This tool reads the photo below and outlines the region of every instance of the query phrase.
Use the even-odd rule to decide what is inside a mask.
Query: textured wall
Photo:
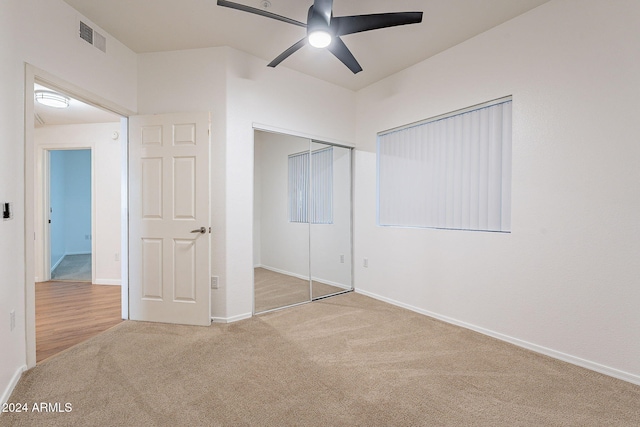
[[[640,238],[639,145],[640,126],[635,113],[640,110],[640,49],[631,41],[640,39],[640,3],[632,0],[602,1],[555,0],[365,89],[358,93],[356,185],[356,288],[360,290],[493,335],[633,381],[640,382],[640,311],[639,262]],[[376,132],[509,95],[513,95],[512,234],[504,234],[422,229],[385,229],[376,226]],[[369,258],[369,269],[361,266],[364,257]]]

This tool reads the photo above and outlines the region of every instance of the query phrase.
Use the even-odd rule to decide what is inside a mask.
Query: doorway
[[[92,282],[92,252],[92,166],[92,156],[91,149],[79,150],[48,150],[48,173],[49,177],[48,206],[45,206],[45,212],[48,212],[48,242],[51,280],[62,281]]]
[[[95,108],[65,93],[42,84],[35,84],[34,140],[38,159],[37,174],[37,206],[36,258],[40,267],[35,287],[36,325],[36,362],[40,361],[105,330],[121,321],[121,297],[120,232],[121,174],[120,141],[114,137],[120,128],[120,116]],[[62,107],[57,108],[37,102],[41,94],[63,100]]]
[[[35,284],[50,279],[52,261],[49,253],[44,257],[45,251],[49,214],[54,212],[46,212],[48,190],[45,184],[48,180],[48,163],[50,152],[61,149],[68,151],[89,149],[91,153],[91,207],[94,214],[89,227],[90,231],[81,233],[81,237],[90,243],[90,253],[93,258],[91,273],[94,279],[87,282],[55,282],[65,285],[65,291],[72,289],[73,296],[81,295],[80,289],[101,287],[118,300],[111,304],[116,322],[128,317],[128,259],[126,238],[128,225],[126,217],[127,199],[127,118],[131,112],[32,66],[27,65],[25,83],[25,107],[26,117],[32,117],[34,121],[27,121],[25,128],[25,190],[26,194],[25,211],[25,225],[28,235],[33,235],[34,239],[25,239],[26,276],[35,278],[27,281],[26,292],[27,367],[32,368],[36,363],[36,311],[38,291]],[[69,101],[69,108],[40,110],[35,100],[34,91],[39,89],[57,92]],[[96,319],[89,304],[81,304],[88,318]],[[85,121],[75,121],[68,116],[85,116]],[[63,291],[63,287],[47,286],[57,293]],[[96,294],[83,293],[91,300]],[[86,114],[92,115],[92,120],[86,120]],[[91,326],[83,325],[85,331]]]
[[[307,138],[270,132],[255,130],[254,139],[254,314],[262,313],[352,291],[352,149]]]

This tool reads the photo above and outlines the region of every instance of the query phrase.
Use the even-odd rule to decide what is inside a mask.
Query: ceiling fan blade
[[[331,22],[331,27],[338,36],[389,27],[402,25],[413,24],[422,22],[422,18],[423,12],[399,12],[395,13],[387,13],[363,15],[338,17],[334,17]]]
[[[217,5],[234,9],[255,14],[291,24],[299,26],[306,28],[306,24],[299,21],[295,20],[260,9],[229,1],[223,0],[217,0]]]
[[[345,65],[355,74],[363,70],[362,68],[348,48],[344,43],[339,37],[335,37],[332,42],[327,48],[333,54]]]
[[[268,67],[275,67],[291,55],[301,48],[307,44],[307,38],[305,37],[290,47],[268,64]]]

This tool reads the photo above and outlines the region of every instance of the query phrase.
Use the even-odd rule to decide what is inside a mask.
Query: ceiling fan
[[[355,74],[363,70],[353,55],[339,36],[394,26],[418,23],[422,21],[423,12],[408,12],[386,13],[333,17],[333,0],[315,0],[308,12],[307,23],[302,22],[256,8],[225,0],[217,0],[218,5],[235,9],[259,15],[302,27],[307,28],[307,36],[290,47],[268,64],[269,67],[275,67],[291,55],[308,43],[317,48],[326,48]]]

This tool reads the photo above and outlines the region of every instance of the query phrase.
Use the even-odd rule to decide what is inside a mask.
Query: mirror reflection
[[[311,207],[310,226],[310,266],[312,281],[312,297],[315,299],[342,292],[351,289],[351,178],[351,149],[312,142],[311,147],[311,164],[310,203]]]
[[[254,275],[255,281],[254,312],[259,313],[301,303],[347,291],[352,289],[351,246],[351,149],[319,143],[303,138],[280,134],[255,131],[254,164]]]
[[[289,155],[308,152],[310,140],[284,135],[255,131],[254,166],[254,236],[255,312],[257,313],[310,300],[310,290],[308,278],[309,264],[309,224],[304,222],[290,221],[289,196]],[[301,195],[305,188],[297,188]],[[302,182],[304,187],[309,182]]]

